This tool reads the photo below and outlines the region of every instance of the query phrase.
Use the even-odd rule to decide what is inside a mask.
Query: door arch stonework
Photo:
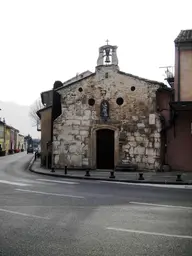
[[[104,124],[100,125],[102,124],[98,125],[97,125],[93,127],[92,127],[91,131],[90,142],[90,148],[89,157],[90,161],[89,164],[91,168],[96,169],[96,160],[97,156],[96,154],[97,150],[96,145],[96,134],[98,130],[102,129],[106,129],[113,130],[114,132],[114,166],[116,166],[118,164],[119,160],[119,130],[117,127],[110,125]]]

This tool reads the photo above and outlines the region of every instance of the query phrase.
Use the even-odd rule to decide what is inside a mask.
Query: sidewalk
[[[181,173],[180,172],[182,181],[176,181],[178,172],[147,172],[143,173],[144,180],[139,180],[139,172],[121,172],[119,171],[114,173],[115,177],[116,178],[110,178],[110,171],[102,171],[94,170],[90,171],[90,175],[89,177],[85,176],[86,172],[86,171],[81,170],[77,171],[69,170],[67,171],[67,175],[64,174],[64,170],[57,170],[56,168],[55,172],[50,172],[52,171],[41,167],[40,166],[40,159],[38,159],[34,162],[30,164],[32,165],[29,167],[30,171],[43,175],[58,177],[76,179],[87,179],[94,180],[115,181],[124,182],[141,183],[162,184],[174,184],[191,185],[192,183],[192,173]]]

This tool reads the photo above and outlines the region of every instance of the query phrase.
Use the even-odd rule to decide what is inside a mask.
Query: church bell
[[[105,49],[106,57],[105,63],[106,61],[106,63],[110,63],[110,56],[109,58],[110,54],[110,48],[106,48],[108,49]]]
[[[106,63],[110,63],[110,57],[108,56],[106,56],[106,60],[105,61]]]

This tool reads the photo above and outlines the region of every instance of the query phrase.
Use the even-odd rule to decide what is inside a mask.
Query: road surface
[[[42,176],[29,172],[26,168],[32,156],[25,153],[20,153],[14,155],[0,158],[0,255],[7,256],[54,256],[84,256],[88,255],[95,256],[164,256],[192,256],[192,189],[187,189],[124,184],[96,181],[71,180]]]

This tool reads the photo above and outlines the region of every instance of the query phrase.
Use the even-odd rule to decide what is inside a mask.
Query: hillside
[[[37,131],[36,127],[32,127],[32,122],[29,116],[29,111],[30,107],[29,106],[25,106],[19,105],[15,103],[11,102],[6,102],[0,101],[0,109],[1,109],[0,113],[1,121],[4,117],[7,124],[12,126],[20,131],[21,134],[26,135],[30,134],[33,138],[40,138],[40,132],[37,132]]]

